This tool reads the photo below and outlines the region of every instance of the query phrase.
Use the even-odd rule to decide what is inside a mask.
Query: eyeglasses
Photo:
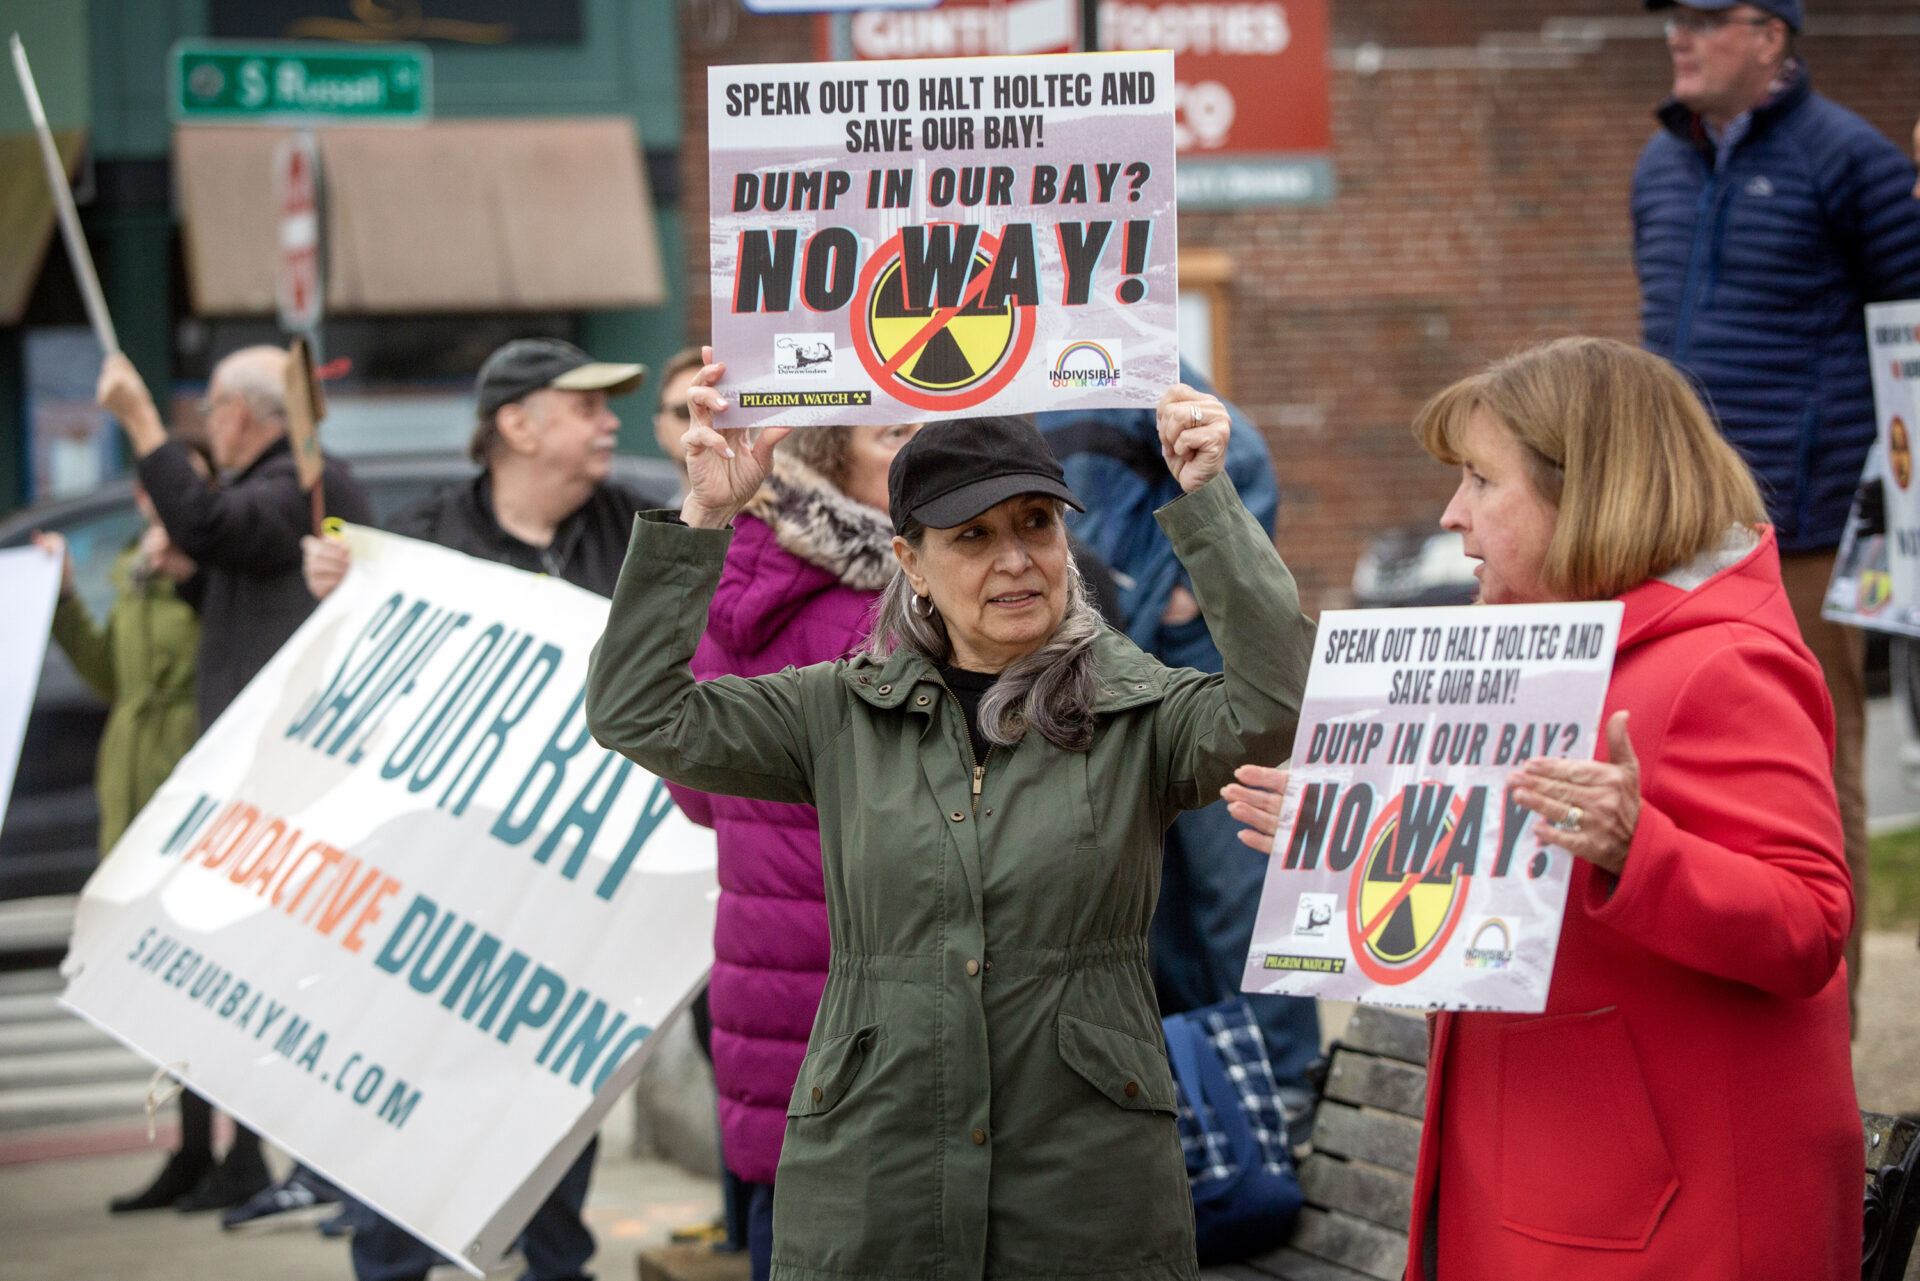
[[[1683,32],[1691,36],[1710,35],[1730,25],[1765,26],[1780,20],[1773,17],[1741,17],[1725,11],[1678,10],[1664,21],[1665,34],[1669,39]]]
[[[225,392],[207,397],[201,399],[195,404],[199,415],[203,420],[210,417],[216,410],[229,401],[235,399],[238,394],[233,392]]]

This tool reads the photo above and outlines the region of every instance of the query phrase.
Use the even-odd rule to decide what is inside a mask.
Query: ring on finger
[[[1553,823],[1554,827],[1565,832],[1576,833],[1580,831],[1583,814],[1582,808],[1577,805],[1571,805],[1562,817]]]
[[[1201,425],[1203,420],[1203,414],[1201,408],[1197,405],[1193,407],[1193,419],[1192,417],[1193,426],[1197,427]]]

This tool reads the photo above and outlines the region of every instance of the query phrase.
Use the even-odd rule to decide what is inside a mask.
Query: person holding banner
[[[1861,1238],[1860,1129],[1850,1064],[1844,946],[1855,913],[1831,768],[1834,716],[1818,664],[1799,636],[1756,483],[1683,375],[1661,358],[1617,342],[1576,337],[1524,351],[1444,390],[1419,413],[1415,435],[1437,459],[1461,467],[1461,482],[1440,523],[1462,535],[1487,604],[1620,599],[1625,607],[1599,759],[1532,758],[1510,777],[1510,804],[1538,825],[1522,850],[1556,847],[1576,858],[1547,1006],[1541,1014],[1438,1013],[1432,1025],[1427,1105],[1414,1191],[1408,1281],[1482,1277],[1830,1281],[1859,1275]],[[1272,848],[1286,771],[1247,767],[1226,795],[1250,845]]]
[[[201,412],[207,447],[223,479],[210,484],[186,443],[169,435],[148,389],[130,360],[117,350],[107,355],[97,384],[97,401],[120,422],[136,460],[139,476],[172,545],[199,567],[181,592],[200,614],[195,695],[199,731],[204,732],[307,617],[315,604],[301,583],[299,539],[310,523],[309,499],[301,492],[286,429],[286,352],[271,346],[234,351],[215,366]],[[112,1201],[116,1211],[174,1206],[184,1210],[228,1209],[242,1205],[272,1183],[256,1133],[236,1122],[234,1142],[217,1165],[211,1163],[211,1107],[191,1091],[181,1092],[182,1146],[148,1187]],[[347,519],[367,520],[371,508],[346,464],[329,459],[324,480],[327,509]]]
[[[636,391],[648,373],[641,364],[598,362],[572,344],[552,338],[512,340],[489,355],[475,381],[478,421],[468,451],[484,468],[473,480],[448,485],[399,512],[389,522],[390,531],[533,573],[548,573],[601,596],[612,594],[633,512],[644,500],[608,482],[620,422],[607,398]],[[570,1281],[581,1276],[596,1247],[582,1215],[598,1145],[590,1141],[531,1217],[518,1242],[527,1265],[522,1281]],[[421,1281],[441,1260],[437,1250],[358,1202],[349,1208],[355,1281]],[[329,596],[352,565],[344,542],[310,537],[301,540],[306,587],[315,599]]]
[[[686,444],[691,490],[678,516],[645,512],[636,524],[607,629],[590,663],[585,712],[596,739],[663,777],[701,790],[818,807],[833,952],[820,1010],[789,1104],[774,1203],[773,1278],[944,1278],[1075,1274],[1150,1279],[1197,1278],[1191,1202],[1146,947],[1164,833],[1175,814],[1211,799],[1239,761],[1283,757],[1296,726],[1311,637],[1287,569],[1224,475],[1228,416],[1218,400],[1176,385],[1160,401],[1162,456],[1184,492],[1159,513],[1226,659],[1223,675],[1165,668],[1100,622],[1074,570],[1061,513],[1077,503],[1044,439],[1023,419],[958,420],[925,426],[895,457],[888,480],[895,569],[866,647],[853,658],[751,678],[695,679],[688,666],[740,512],[766,479],[782,429],[719,431],[721,365],[708,364],[697,377]]]

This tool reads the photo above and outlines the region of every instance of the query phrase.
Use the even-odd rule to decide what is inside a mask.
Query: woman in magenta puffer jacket
[[[716,829],[720,890],[710,990],[711,1040],[725,1165],[746,1186],[749,1243],[755,1281],[768,1276],[773,1185],[789,1103],[826,979],[829,945],[817,814],[812,807],[704,794],[673,786],[675,799],[692,819]],[[842,658],[865,639],[870,607],[895,568],[887,506],[887,476],[892,457],[918,427],[909,425],[811,428],[796,432],[781,446],[771,478],[739,518],[692,670],[701,681],[728,674],[755,676]]]

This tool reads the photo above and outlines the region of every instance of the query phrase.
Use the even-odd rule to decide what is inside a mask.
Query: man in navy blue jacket
[[[1866,815],[1860,764],[1864,747],[1863,650],[1859,633],[1820,620],[1820,607],[1850,503],[1876,430],[1862,307],[1869,302],[1920,297],[1920,202],[1914,201],[1915,169],[1902,150],[1858,116],[1813,92],[1792,44],[1804,20],[1800,0],[1646,0],[1648,9],[1665,9],[1674,76],[1672,97],[1657,110],[1662,127],[1641,153],[1633,184],[1632,212],[1645,344],[1695,377],[1727,436],[1755,469],[1778,537],[1786,586],[1805,638],[1824,668],[1835,706],[1838,741],[1835,774],[1857,902],[1866,891]],[[1846,953],[1851,991],[1860,971],[1858,916]]]

